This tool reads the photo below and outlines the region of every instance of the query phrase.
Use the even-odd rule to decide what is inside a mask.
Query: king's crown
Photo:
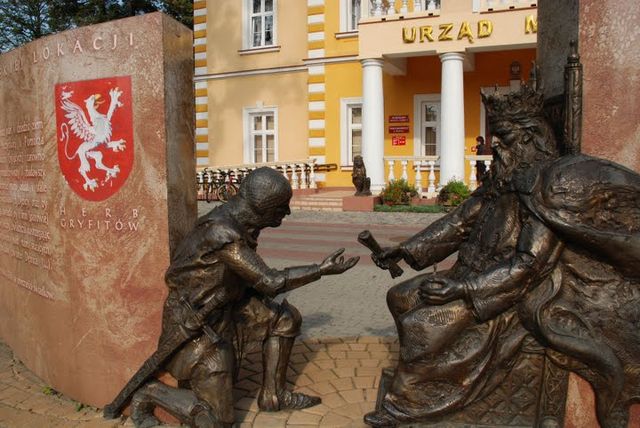
[[[490,121],[503,119],[501,120],[523,119],[529,117],[539,116],[543,114],[543,93],[537,91],[528,85],[523,83],[519,90],[504,94],[500,94],[497,90],[493,93],[488,94],[483,91],[481,92],[482,100],[485,106],[487,117]]]

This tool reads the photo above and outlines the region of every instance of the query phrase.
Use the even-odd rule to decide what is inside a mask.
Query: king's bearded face
[[[516,152],[516,148],[518,143],[519,133],[516,127],[511,123],[504,121],[495,121],[489,123],[490,131],[493,137],[492,143],[493,159],[491,166],[492,175],[498,180],[505,182],[510,181],[514,170],[519,163],[518,156]]]

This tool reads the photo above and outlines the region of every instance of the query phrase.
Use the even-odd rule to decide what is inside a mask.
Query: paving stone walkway
[[[239,427],[263,427],[267,428],[294,427],[366,427],[362,421],[363,415],[374,408],[382,369],[394,365],[398,354],[397,339],[364,336],[360,337],[327,338],[321,339],[314,338],[301,340],[293,348],[288,378],[291,388],[295,391],[322,397],[322,404],[311,408],[298,411],[286,411],[274,413],[258,411],[256,397],[262,379],[261,356],[259,352],[248,355],[246,363],[240,373],[237,388],[236,420]]]
[[[347,255],[361,255],[360,265],[343,275],[326,277],[314,284],[298,289],[286,296],[303,314],[303,329],[301,338],[294,347],[288,377],[291,389],[322,397],[322,405],[300,411],[259,412],[255,398],[262,378],[261,357],[259,352],[249,353],[242,365],[234,394],[236,401],[236,426],[261,428],[280,427],[364,427],[362,416],[374,408],[381,371],[385,367],[395,365],[398,350],[393,323],[387,311],[384,297],[388,287],[404,278],[392,281],[388,274],[373,266],[365,249],[355,242],[355,237],[362,229],[371,229],[382,245],[396,244],[433,221],[441,215],[398,213],[332,213],[309,211],[295,211],[279,229],[266,229],[259,240],[259,251],[269,265],[275,267],[318,262],[335,248],[345,247]],[[101,410],[82,405],[53,391],[15,358],[9,347],[0,342],[0,428],[39,428],[60,427],[71,428],[134,427],[130,419],[102,420]],[[204,214],[213,205],[200,202],[199,213]],[[447,268],[454,259],[443,262],[441,268]],[[408,278],[410,269],[405,267]]]
[[[374,408],[382,368],[394,365],[398,354],[396,338],[363,336],[357,337],[302,339],[294,346],[287,378],[291,390],[321,397],[323,404],[299,411],[259,412],[256,399],[262,377],[261,353],[257,350],[247,355],[241,367],[234,395],[236,402],[236,426],[240,428],[250,427],[265,428],[294,427],[298,428],[317,427],[364,427],[362,416]],[[115,420],[104,420],[99,409],[86,407],[53,391],[18,361],[14,359],[10,350],[5,344],[0,344],[0,428],[31,427],[100,428],[123,427],[133,427],[131,420],[125,417]]]
[[[102,418],[101,410],[85,406],[61,395],[51,389],[14,357],[9,347],[0,342],[0,428],[52,428],[56,427],[73,428],[93,428],[134,427],[133,423],[129,419],[107,421]]]

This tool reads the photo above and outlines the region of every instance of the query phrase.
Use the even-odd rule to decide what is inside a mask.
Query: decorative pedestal
[[[348,196],[343,198],[343,206],[342,204],[343,211],[347,211],[370,212],[374,211],[374,206],[381,203],[381,198],[377,196]]]

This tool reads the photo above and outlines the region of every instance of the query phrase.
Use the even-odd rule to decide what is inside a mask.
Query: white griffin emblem
[[[110,140],[112,133],[111,119],[116,108],[124,106],[119,99],[123,92],[117,88],[109,89],[110,103],[107,115],[97,112],[97,107],[105,102],[99,94],[90,95],[84,102],[89,117],[89,121],[82,108],[70,100],[74,91],[62,91],[61,98],[61,106],[64,111],[68,122],[61,124],[61,140],[65,143],[64,152],[68,160],[78,157],[80,161],[79,172],[85,181],[83,185],[84,190],[94,191],[99,185],[103,185],[111,179],[117,176],[120,170],[117,164],[110,167],[103,164],[103,155],[101,151],[106,147],[116,152],[125,150],[125,140],[121,139],[114,141]],[[69,140],[69,126],[77,137],[83,141],[71,157],[68,153],[67,148]],[[106,172],[105,180],[99,184],[97,180],[89,175],[92,169],[90,159],[94,161],[95,168]]]

